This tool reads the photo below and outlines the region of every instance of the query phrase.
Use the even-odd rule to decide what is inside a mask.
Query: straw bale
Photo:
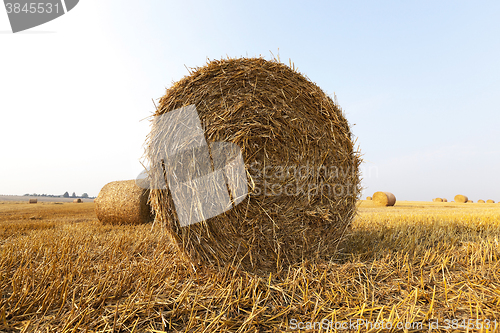
[[[395,195],[389,192],[382,192],[378,191],[380,192],[375,192],[373,196],[373,201],[382,206],[394,206],[396,202],[396,198]]]
[[[457,195],[454,197],[454,201],[458,203],[466,203],[468,201],[468,197],[464,195]]]
[[[154,189],[156,179],[168,178],[165,174],[162,148],[155,145],[153,140],[165,134],[162,127],[153,125],[146,144],[146,157],[150,166],[151,202],[157,219],[193,265],[205,265],[219,268],[231,266],[258,273],[277,271],[304,260],[329,259],[336,252],[339,242],[353,219],[360,190],[359,165],[361,161],[348,124],[341,109],[319,87],[297,71],[277,61],[267,61],[261,58],[242,58],[212,61],[203,67],[195,69],[189,75],[173,85],[160,100],[155,116],[159,116],[180,108],[195,105],[203,126],[207,142],[229,142],[240,147],[247,174],[248,194],[242,202],[224,213],[187,226],[180,225],[172,196],[168,189]]]
[[[443,202],[447,202],[449,201],[445,198],[443,198],[442,200]]]
[[[469,200],[465,203],[473,203],[473,201],[471,200]]]
[[[441,198],[435,198],[431,201],[436,202],[443,202],[443,199]]]
[[[489,199],[485,202],[488,203],[495,203],[495,201],[491,199]]]
[[[73,203],[82,203],[83,202],[82,199],[78,198],[76,199],[75,200],[74,198]]]
[[[372,198],[373,197],[369,196],[365,199],[368,200],[372,200]]]
[[[480,199],[476,202],[479,203],[485,203],[485,201],[481,199]]]
[[[98,218],[101,223],[118,225],[129,224],[138,224],[150,222],[153,220],[151,208],[148,204],[149,190],[141,188],[136,185],[134,180],[117,181],[106,184],[101,190],[98,196],[95,200],[95,211]]]
[[[37,199],[29,199],[29,203],[32,204],[36,204],[37,203]]]

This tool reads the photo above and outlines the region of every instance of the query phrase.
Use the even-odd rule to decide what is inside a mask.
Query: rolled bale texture
[[[495,203],[495,201],[491,199],[489,199],[485,202],[488,203]]]
[[[29,199],[29,204],[36,204],[37,203],[37,199]]]
[[[476,202],[479,203],[485,203],[485,201],[481,199],[480,199]]]
[[[448,202],[448,201],[445,197],[444,199],[443,197],[442,202]]]
[[[373,196],[373,201],[379,205],[384,206],[394,206],[396,202],[396,198],[395,195],[389,192],[375,192]]]
[[[434,197],[433,202],[443,202],[443,199],[441,198],[435,198]]]
[[[78,198],[79,199],[75,199],[74,198],[73,203],[82,203],[83,202],[82,199]]]
[[[454,201],[458,203],[466,203],[468,201],[468,197],[464,195],[457,195],[454,197]]]
[[[373,197],[369,196],[365,199],[368,200],[372,200],[372,198]]]
[[[98,196],[95,200],[95,211],[98,219],[104,224],[122,225],[129,224],[140,224],[150,222],[154,219],[151,208],[148,204],[149,190],[138,187],[133,179],[126,181],[117,181],[106,184],[101,190]]]
[[[231,266],[258,273],[277,271],[304,260],[329,259],[335,253],[340,240],[353,219],[360,190],[359,165],[361,161],[348,124],[341,109],[315,84],[292,68],[276,61],[266,61],[260,57],[210,61],[206,66],[196,69],[188,76],[173,85],[160,100],[155,116],[160,116],[179,108],[194,105],[204,127],[204,134],[208,143],[229,142],[238,146],[245,165],[248,185],[248,194],[242,202],[224,213],[187,226],[180,225],[171,193],[167,189],[154,189],[154,183],[163,177],[165,171],[155,166],[161,165],[162,148],[154,144],[154,139],[162,135],[162,128],[154,123],[147,141],[146,155],[151,167],[151,203],[157,219],[167,230],[176,244],[194,265],[207,265],[220,268]]]

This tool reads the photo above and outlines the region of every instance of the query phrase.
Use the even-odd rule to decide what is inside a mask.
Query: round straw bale
[[[442,200],[443,202],[447,202],[449,201],[445,198],[443,198]]]
[[[485,201],[481,199],[480,199],[476,202],[479,203],[485,203]]]
[[[389,192],[375,192],[373,196],[373,201],[382,206],[394,206],[396,202],[396,198],[395,195]]]
[[[37,203],[37,199],[29,199],[29,203],[32,204],[36,204]]]
[[[373,197],[369,196],[365,199],[368,200],[372,200],[372,198]]]
[[[74,198],[73,203],[82,203],[83,202],[82,199],[78,198],[76,199],[75,200]]]
[[[159,221],[193,265],[207,265],[220,268],[232,266],[257,273],[276,271],[304,260],[329,259],[336,251],[339,243],[354,216],[360,190],[359,165],[361,161],[347,121],[337,104],[315,84],[295,70],[277,61],[267,61],[261,58],[242,58],[212,61],[203,67],[193,70],[190,74],[173,85],[160,100],[155,115],[156,119],[175,110],[194,105],[203,126],[207,143],[229,142],[238,146],[246,169],[248,193],[241,203],[223,213],[182,227],[169,189],[155,189],[155,181],[162,178],[168,184],[163,165],[164,147],[154,144],[154,139],[165,135],[164,128],[154,121],[147,141],[146,156],[150,166],[151,192],[151,204]]]
[[[441,198],[435,198],[434,197],[433,202],[443,202],[443,199]]]
[[[469,200],[465,203],[473,203],[473,201],[471,200]]]
[[[114,225],[147,223],[153,220],[151,208],[148,203],[149,190],[138,187],[133,179],[128,181],[117,181],[106,184],[101,190],[98,196],[95,200],[95,211],[98,218],[103,224],[114,224]]]
[[[468,197],[464,195],[457,195],[454,197],[454,201],[458,203],[466,203],[468,201]]]
[[[489,199],[485,202],[488,203],[495,203],[495,201],[491,199]]]

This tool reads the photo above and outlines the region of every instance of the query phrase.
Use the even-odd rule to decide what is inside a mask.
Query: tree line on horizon
[[[34,194],[24,194],[24,196],[30,196],[49,197],[55,197],[74,198],[84,198],[82,199],[90,198],[90,199],[95,197],[88,197],[90,196],[86,193],[84,193],[80,196],[77,196],[75,192],[73,192],[70,196],[68,192],[66,192],[62,195],[58,195],[42,194],[32,193]]]

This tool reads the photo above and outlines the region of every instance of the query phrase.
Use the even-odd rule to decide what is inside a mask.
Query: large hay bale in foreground
[[[395,195],[389,192],[382,192],[378,191],[380,192],[375,192],[373,195],[373,201],[378,204],[376,205],[387,206],[394,206],[396,202],[396,198]]]
[[[468,201],[468,197],[464,195],[457,195],[454,197],[454,201],[458,203],[466,203]]]
[[[73,203],[82,203],[83,202],[82,199],[78,198],[79,199],[75,199],[74,198]]]
[[[37,199],[29,199],[29,204],[36,204],[37,203]]]
[[[485,202],[488,203],[495,203],[495,201],[491,199],[489,199]]]
[[[355,147],[349,125],[341,110],[328,95],[303,75],[281,63],[260,58],[243,59],[213,61],[174,84],[160,100],[154,119],[180,108],[194,105],[204,128],[204,136],[209,143],[228,142],[239,146],[248,177],[248,194],[240,204],[222,214],[185,226],[181,226],[170,190],[155,188],[156,182],[167,181],[165,173],[164,148],[154,142],[156,138],[172,135],[164,132],[164,128],[154,121],[148,140],[146,153],[151,169],[151,203],[157,218],[170,234],[173,240],[194,265],[208,265],[216,267],[238,266],[244,270],[265,273],[281,269],[304,260],[329,259],[334,254],[341,239],[353,218],[360,189],[359,169],[360,159]]]
[[[138,187],[133,179],[128,181],[117,181],[106,184],[101,190],[98,196],[95,200],[95,210],[97,217],[102,223],[119,225],[128,224],[140,224],[149,222],[153,220],[151,208],[148,203],[149,190]]]

